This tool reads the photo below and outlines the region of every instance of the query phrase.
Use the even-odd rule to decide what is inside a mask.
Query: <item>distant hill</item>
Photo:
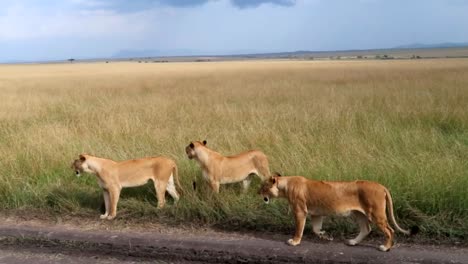
[[[190,56],[196,54],[197,52],[193,50],[184,49],[168,50],[155,50],[149,49],[151,50],[121,50],[116,53],[111,57],[116,59],[129,58],[134,58],[153,57],[174,56]]]
[[[156,57],[154,56],[159,56],[163,53],[161,51],[157,50],[121,50],[112,56],[112,58],[122,58],[141,57],[146,57],[150,56]]]
[[[404,49],[423,49],[456,48],[468,47],[468,43],[458,43],[446,42],[448,43],[427,44],[417,43],[398,46],[392,48],[382,49],[344,50],[317,51],[303,50],[284,52],[258,52],[245,50],[241,51],[233,51],[222,54],[211,54],[207,52],[185,49],[163,50],[121,50],[112,56],[112,59],[141,58],[172,57],[201,57],[205,56],[216,57],[242,57],[253,58],[290,57],[313,56],[323,57],[336,55],[334,56],[358,55],[371,53],[388,52]]]
[[[392,48],[374,49],[327,50],[318,51],[308,50],[302,50],[279,52],[263,52],[256,50],[242,49],[244,50],[232,50],[224,52],[215,52],[187,49],[171,49],[167,50],[149,49],[124,49],[117,52],[110,57],[92,58],[81,57],[75,58],[78,61],[116,61],[140,58],[139,61],[143,60],[154,59],[153,62],[184,61],[208,61],[231,60],[256,59],[305,59],[309,60],[318,59],[347,59],[351,58],[364,59],[370,59],[383,57],[384,59],[389,58],[395,59],[400,58],[468,58],[468,42],[461,43],[447,42],[446,43],[430,44],[425,44],[417,43],[406,45],[397,46]],[[57,59],[23,60],[0,60],[0,64],[7,63],[48,63],[65,62],[69,63],[67,58]]]
[[[464,47],[468,47],[468,43],[457,43],[445,42],[447,43],[428,44],[417,43],[406,45],[399,46],[392,48],[395,49],[416,49],[443,48],[449,48]]]

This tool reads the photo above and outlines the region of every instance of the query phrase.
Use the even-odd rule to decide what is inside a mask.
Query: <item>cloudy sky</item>
[[[122,50],[157,50],[166,55],[197,54],[218,54],[307,50],[330,50],[384,48],[416,43],[468,42],[468,1],[464,0],[251,0],[52,0],[2,0],[0,7],[0,62],[20,60],[42,60],[76,58],[110,57]]]

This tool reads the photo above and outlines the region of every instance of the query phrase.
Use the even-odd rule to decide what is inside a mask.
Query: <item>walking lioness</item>
[[[378,183],[369,181],[339,182],[309,180],[301,176],[297,176],[281,177],[277,175],[264,182],[259,192],[263,197],[264,201],[268,203],[271,197],[283,197],[288,199],[290,207],[293,209],[295,215],[296,229],[294,238],[288,240],[287,243],[293,246],[300,244],[306,220],[307,214],[311,214],[311,220],[314,233],[321,238],[330,239],[321,229],[323,217],[329,215],[350,216],[354,216],[360,227],[360,234],[355,238],[347,241],[347,245],[355,245],[362,241],[371,231],[370,223],[373,222],[384,234],[386,238],[384,245],[380,245],[379,249],[383,251],[388,251],[393,245],[394,230],[392,229],[387,220],[386,209],[388,209],[390,219],[398,231],[411,235],[417,233],[418,228],[414,227],[410,230],[403,230],[396,222],[393,211],[393,203],[390,193],[387,188]]]
[[[180,190],[177,167],[174,161],[168,158],[162,157],[151,157],[118,162],[85,154],[81,154],[78,159],[73,162],[72,167],[75,171],[77,177],[83,172],[94,174],[97,176],[99,186],[103,189],[103,193],[106,211],[100,218],[111,220],[116,216],[118,201],[122,187],[136,187],[146,184],[149,180],[153,181],[157,196],[159,209],[165,206],[165,192],[167,191],[177,203],[179,199],[179,195],[174,184],[175,182]]]
[[[206,147],[206,140],[202,142],[198,141],[191,142],[186,148],[186,153],[189,159],[195,159],[199,164],[201,166],[203,178],[209,182],[211,188],[214,192],[219,193],[220,184],[242,182],[244,191],[248,188],[251,180],[249,176],[253,173],[263,180],[268,178],[270,175],[268,160],[265,154],[257,150],[252,150],[233,156],[225,156]]]

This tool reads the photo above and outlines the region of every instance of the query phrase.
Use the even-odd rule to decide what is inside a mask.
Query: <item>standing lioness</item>
[[[93,173],[97,176],[99,185],[103,190],[106,212],[99,218],[111,220],[115,218],[121,189],[125,187],[135,187],[143,185],[152,180],[154,184],[158,201],[158,208],[164,207],[165,203],[165,192],[167,191],[173,198],[177,202],[179,198],[174,182],[180,190],[177,167],[174,161],[168,158],[162,157],[151,157],[117,162],[109,159],[101,158],[85,154],[81,154],[78,159],[73,162],[72,167],[75,171],[77,176],[80,176],[81,172]]]
[[[250,184],[251,180],[249,176],[252,174],[259,176],[262,180],[267,179],[270,175],[268,160],[265,154],[257,150],[252,150],[233,156],[225,156],[206,147],[206,140],[202,142],[198,141],[191,142],[186,148],[186,153],[189,159],[194,159],[200,164],[204,179],[208,181],[213,191],[219,193],[220,184],[234,183],[242,181],[244,190],[246,190]]]
[[[295,214],[296,230],[294,238],[288,240],[287,243],[293,246],[300,244],[306,220],[307,214],[311,214],[311,220],[314,233],[321,238],[329,239],[321,229],[323,217],[329,215],[350,216],[354,216],[360,227],[360,234],[355,238],[347,241],[347,245],[355,245],[362,241],[371,231],[370,222],[375,223],[379,229],[383,232],[386,238],[384,245],[380,245],[379,249],[383,251],[388,251],[393,245],[394,230],[392,229],[387,220],[386,209],[388,209],[390,219],[398,231],[402,232],[408,235],[417,233],[418,228],[414,227],[410,230],[403,230],[396,222],[393,211],[393,203],[389,190],[379,183],[368,181],[338,182],[309,180],[301,176],[280,177],[277,175],[264,183],[259,191],[266,203],[268,203],[271,197],[283,197],[288,199],[289,203]]]

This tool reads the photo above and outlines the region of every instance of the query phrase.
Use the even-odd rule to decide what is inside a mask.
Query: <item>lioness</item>
[[[111,220],[116,216],[118,201],[122,187],[136,187],[146,184],[149,180],[153,181],[157,196],[159,209],[165,206],[165,192],[167,191],[177,203],[179,196],[174,183],[174,177],[178,188],[181,189],[178,177],[177,167],[174,161],[168,158],[162,157],[151,157],[118,162],[85,154],[81,154],[78,159],[74,161],[71,167],[75,170],[76,175],[78,178],[83,171],[97,176],[99,186],[103,189],[103,193],[105,205],[105,213],[99,218]]]
[[[242,181],[243,189],[246,190],[249,186],[251,180],[249,176],[253,173],[263,180],[270,176],[268,160],[265,154],[257,150],[252,150],[233,156],[225,156],[206,147],[207,143],[205,139],[204,142],[196,141],[191,142],[186,148],[186,153],[189,159],[194,159],[198,162],[202,169],[203,178],[209,182],[211,189],[217,193],[219,193],[220,184],[234,183]]]
[[[387,221],[386,208],[388,209],[390,218],[397,230],[408,235],[417,234],[418,228],[414,227],[410,230],[403,230],[396,222],[393,211],[393,203],[390,193],[387,188],[378,183],[369,181],[339,182],[309,180],[301,176],[280,177],[280,175],[276,175],[263,183],[259,191],[266,203],[268,203],[271,197],[283,197],[288,199],[290,207],[294,210],[296,226],[295,236],[287,241],[288,244],[294,246],[300,244],[308,212],[311,216],[313,232],[321,238],[330,239],[321,229],[324,216],[332,215],[347,216],[354,216],[360,227],[360,232],[356,238],[347,241],[347,245],[355,245],[362,241],[371,231],[370,222],[374,222],[384,234],[386,238],[384,245],[380,245],[379,249],[382,251],[388,251],[393,245],[393,241],[394,231]]]

